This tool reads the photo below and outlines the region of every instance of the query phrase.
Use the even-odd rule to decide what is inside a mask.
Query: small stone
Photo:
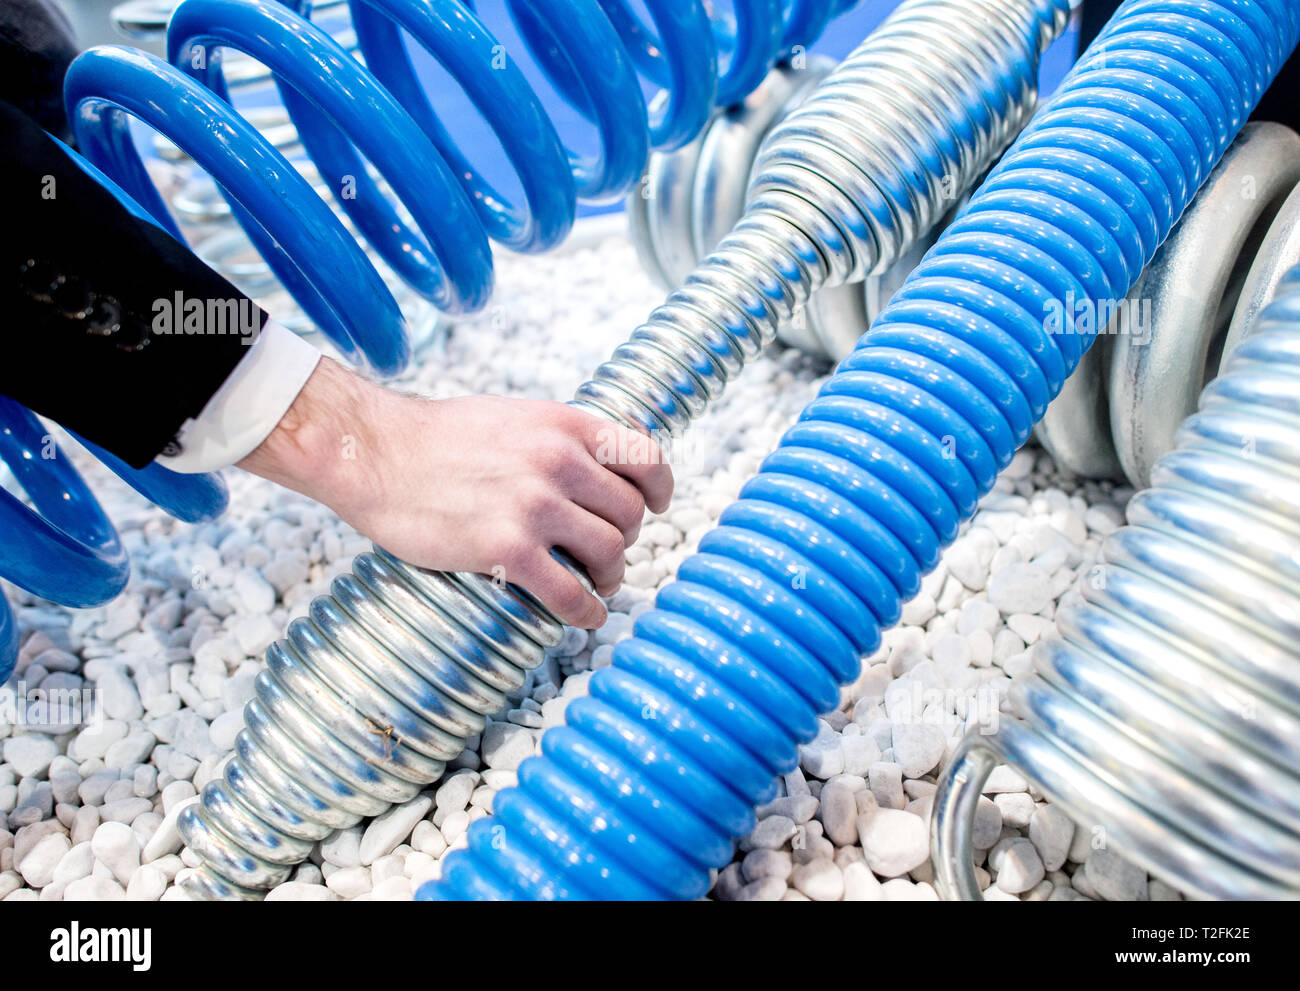
[[[876,901],[883,900],[883,886],[864,862],[854,862],[842,868],[844,890],[843,901]]]
[[[615,644],[632,634],[633,621],[627,614],[616,612],[609,612],[605,624],[594,632],[594,639],[597,644]]]
[[[776,815],[761,820],[750,834],[740,842],[740,848],[745,851],[759,849],[778,850],[796,834],[796,824],[788,817]]]
[[[54,872],[65,854],[71,849],[71,842],[61,831],[42,836],[21,859],[16,858],[16,866],[27,885],[33,888],[42,888],[52,882]]]
[[[1035,804],[1031,796],[1025,792],[995,795],[994,801],[1001,813],[1004,826],[1016,829],[1022,829],[1028,826],[1035,810]]]
[[[993,800],[981,796],[978,802],[971,834],[972,848],[983,850],[991,848],[999,839],[1003,826],[1002,811]]]
[[[533,735],[528,729],[506,722],[490,722],[485,728],[482,735],[481,755],[485,763],[493,769],[515,770],[522,761],[533,754],[535,745]]]
[[[358,851],[361,864],[368,865],[391,852],[410,835],[415,825],[424,818],[433,805],[433,799],[426,795],[420,795],[401,806],[396,806],[372,820],[361,838]]]
[[[767,877],[746,885],[737,894],[735,901],[780,901],[787,891],[786,882],[779,878]]]
[[[880,808],[902,810],[906,803],[902,785],[902,769],[896,764],[883,761],[879,761],[871,765],[868,773],[870,789]]]
[[[590,636],[586,629],[571,627],[565,627],[561,640],[555,647],[551,648],[551,652],[559,657],[566,658],[577,656],[586,647]]]
[[[201,800],[196,794],[174,801],[169,808],[164,801],[165,814],[162,821],[144,845],[141,856],[142,862],[148,864],[175,853],[182,848],[183,842],[178,826],[179,818],[186,807]]]
[[[372,893],[373,901],[410,901],[413,894],[412,882],[403,875],[396,875],[376,884]]]
[[[435,803],[438,809],[445,809],[449,812],[465,809],[481,777],[476,772],[462,772],[447,778],[438,788],[435,794]]]
[[[866,788],[860,777],[855,778],[843,775],[831,779],[822,789],[820,799],[821,819],[827,838],[837,846],[849,846],[858,840],[857,821],[858,815],[856,797],[857,792]]]
[[[350,899],[369,892],[372,887],[369,868],[361,866],[356,866],[338,869],[326,878],[326,886],[341,898]]]
[[[63,896],[64,901],[122,901],[127,899],[127,891],[113,879],[93,875],[70,883],[65,889]]]
[[[844,880],[840,869],[830,859],[818,859],[794,868],[791,880],[795,889],[801,892],[813,901],[837,901],[844,895]]]
[[[132,876],[126,887],[126,894],[127,900],[136,901],[158,901],[166,889],[168,881],[165,875],[155,867],[145,865],[138,869]]]
[[[96,684],[100,697],[100,704],[105,715],[113,719],[127,721],[138,719],[143,715],[143,707],[136,686],[124,669],[110,668],[102,673]]]
[[[998,548],[997,539],[988,531],[981,528],[972,528],[955,542],[945,553],[943,560],[949,574],[969,590],[978,592],[983,589],[988,581],[990,561]]]
[[[466,832],[471,822],[469,815],[465,810],[459,810],[448,815],[444,820],[441,827],[442,834],[449,845],[454,845]]]
[[[246,613],[267,615],[272,612],[275,606],[276,596],[275,590],[257,571],[250,568],[243,568],[236,574],[233,584],[233,589]]]
[[[37,777],[46,773],[55,757],[59,754],[58,744],[51,738],[39,733],[24,733],[4,741],[4,761],[9,764],[21,778]]]
[[[73,881],[90,875],[94,866],[94,854],[89,843],[82,843],[73,846],[63,855],[53,872],[51,882],[56,884],[61,883],[65,885]]]
[[[93,836],[94,831],[100,823],[100,819],[97,807],[81,807],[74,816],[73,824],[70,828],[72,842],[75,844],[88,843]]]
[[[886,877],[896,877],[906,874],[927,860],[929,856],[929,844],[927,830],[922,819],[903,810],[881,808],[874,812],[861,816],[858,821],[859,834],[866,862],[875,874]]]
[[[892,740],[895,761],[901,766],[902,774],[909,778],[919,778],[934,769],[942,758],[945,750],[945,737],[938,727],[926,724],[897,724],[893,725]]]
[[[1055,806],[1046,805],[1034,810],[1029,823],[1029,838],[1037,850],[1047,871],[1057,871],[1066,861],[1075,832],[1075,825],[1067,814]]]
[[[1037,613],[1051,601],[1050,574],[1036,564],[1018,562],[1009,565],[993,575],[988,587],[988,599],[1004,616],[1016,613]]]
[[[1030,890],[1040,883],[1045,877],[1044,865],[1032,843],[1024,837],[1016,836],[999,841],[989,853],[988,863],[997,873],[996,887],[1007,894],[1017,895]]]
[[[855,736],[842,736],[840,746],[841,753],[843,757],[843,772],[848,775],[867,776],[872,764],[879,760],[880,751],[875,739],[864,734]]]
[[[99,808],[100,819],[106,822],[116,822],[128,824],[134,821],[136,817],[151,810],[153,805],[150,800],[132,796],[106,803]],[[132,782],[127,781],[121,783],[127,786],[128,790],[132,788]]]
[[[222,752],[228,752],[233,750],[237,736],[244,727],[243,715],[240,710],[225,712],[212,721],[209,727],[209,733],[212,745]]]
[[[191,782],[183,780],[168,783],[162,790],[161,796],[164,815],[169,814],[178,803],[197,794]]]
[[[279,636],[278,629],[267,614],[255,614],[242,617],[232,626],[231,630],[242,651],[249,656],[261,656]]]
[[[112,769],[120,769],[131,765],[142,764],[149,756],[157,742],[153,734],[146,731],[135,731],[108,747],[104,757],[105,767]]]
[[[342,830],[338,830],[321,842],[321,855],[326,862],[341,868],[348,868],[360,866],[360,845],[362,830],[360,826],[354,826]]]
[[[447,843],[438,827],[428,821],[422,821],[415,826],[410,838],[411,846],[416,850],[435,858],[441,857],[447,848]]]
[[[132,874],[140,865],[140,847],[129,826],[125,822],[106,821],[97,828],[91,842],[91,848],[97,861],[102,862],[123,885],[128,883]]]
[[[790,854],[782,850],[764,849],[754,849],[745,855],[741,864],[745,881],[750,882],[767,877],[777,877],[784,881],[791,876],[793,865]]]
[[[982,789],[983,794],[993,794],[1028,791],[1028,782],[1019,772],[1009,765],[998,765],[991,772]]]
[[[800,748],[800,766],[804,772],[812,777],[825,780],[844,772],[844,757],[841,747],[841,738],[828,724],[822,722],[817,736],[811,741]]]

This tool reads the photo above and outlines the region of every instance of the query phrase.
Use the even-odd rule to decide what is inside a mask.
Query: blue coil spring
[[[446,858],[442,880],[421,887],[418,898],[698,898],[754,822],[753,806],[774,795],[774,777],[796,766],[798,745],[814,737],[818,713],[830,708],[930,569],[1072,371],[1092,339],[1048,334],[1044,306],[1051,299],[1122,300],[1298,41],[1300,9],[1288,0],[1129,0],[815,399],[649,611],[566,713],[566,723],[543,736],[542,755],[521,764],[518,787],[497,794],[494,816],[471,826],[467,848]]]
[[[573,224],[577,200],[620,197],[638,182],[650,149],[678,148],[700,132],[717,105],[735,102],[757,86],[777,60],[814,39],[829,19],[855,0],[736,0],[734,31],[713,23],[702,0],[648,0],[652,28],[642,23],[625,0],[506,0],[506,7],[538,66],[558,91],[599,132],[600,151],[590,159],[567,149],[523,73],[476,14],[474,3],[457,0],[354,0],[349,5],[363,65],[308,18],[307,0],[184,0],[168,22],[168,63],[137,50],[110,46],[88,50],[73,63],[64,85],[68,114],[83,150],[179,238],[178,231],[141,163],[129,133],[128,116],[136,116],[166,136],[212,175],[246,234],[298,304],[345,355],[386,375],[399,371],[410,359],[410,345],[398,304],[358,244],[301,175],[231,106],[219,54],[229,47],[268,66],[307,153],[333,191],[335,202],[391,271],[444,312],[468,312],[484,305],[492,289],[491,239],[520,252],[544,251],[562,241]],[[411,65],[403,30],[459,83],[496,135],[523,191],[518,205],[494,188],[443,128]],[[368,174],[367,160],[391,189],[405,214]],[[647,106],[641,78],[663,89]]]
[[[230,106],[219,51],[231,46],[267,64],[309,155],[334,187],[336,201],[378,254],[413,289],[450,313],[483,305],[493,287],[489,237],[516,251],[541,251],[560,243],[573,225],[577,200],[620,197],[637,183],[650,149],[673,149],[695,138],[717,106],[737,102],[758,85],[775,62],[818,38],[830,19],[858,0],[735,0],[733,27],[711,19],[701,0],[648,0],[652,28],[641,23],[626,0],[507,0],[507,7],[532,55],[560,94],[597,128],[600,154],[587,160],[565,148],[538,97],[466,0],[353,0],[350,13],[367,69],[310,20],[306,0],[184,0],[168,23],[168,63],[135,49],[108,45],[85,52],[73,64],[65,82],[65,102],[86,161],[68,152],[132,210],[185,240],[145,170],[128,126],[132,114],[166,135],[213,175],[242,227],[293,297],[345,355],[386,375],[409,362],[410,347],[400,308],[363,250],[292,165]],[[75,472],[59,458],[59,470],[40,478],[45,432],[26,409],[0,404],[0,458],[16,469],[39,513],[0,490],[0,528],[12,537],[0,575],[38,595],[76,608],[101,604],[122,591],[130,571],[113,528]],[[456,78],[492,127],[521,183],[525,203],[515,207],[488,183],[445,131],[417,79],[400,30],[405,30]],[[154,465],[138,473],[88,443],[92,452],[152,501],[189,523],[215,517],[225,508],[225,489],[216,476],[180,477]],[[0,597],[0,675],[7,676],[17,652],[13,618]],[[380,172],[415,222],[414,231],[369,175],[358,148]],[[662,89],[649,106],[642,93],[641,78]]]

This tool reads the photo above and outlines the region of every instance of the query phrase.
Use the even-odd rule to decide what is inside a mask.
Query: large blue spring
[[[484,305],[492,289],[491,239],[520,252],[543,251],[563,241],[574,220],[577,199],[607,199],[625,194],[638,181],[650,149],[677,148],[700,132],[716,106],[743,98],[793,46],[807,45],[850,0],[737,0],[734,31],[712,23],[702,0],[650,0],[652,27],[641,23],[625,0],[506,0],[506,6],[532,56],[555,88],[599,133],[599,154],[585,158],[565,147],[533,88],[469,3],[458,0],[353,0],[349,5],[364,65],[306,17],[308,0],[184,0],[168,23],[168,63],[137,50],[109,46],[85,52],[71,67],[64,88],[69,117],[87,156],[111,174],[174,234],[180,235],[143,168],[127,128],[131,114],[163,133],[212,175],[246,234],[299,305],[344,354],[388,375],[402,369],[411,352],[400,309],[379,274],[336,215],[268,141],[231,108],[219,52],[229,47],[267,65],[300,138],[339,206],[389,269],[444,312],[466,312]],[[403,31],[455,77],[494,132],[521,186],[523,203],[513,203],[489,182],[443,128],[412,67]],[[401,204],[391,201],[366,169],[369,162]],[[663,89],[647,106],[641,76]]]
[[[753,806],[773,795],[775,776],[796,766],[798,744],[814,736],[817,715],[831,706],[908,599],[1059,390],[1091,339],[1048,334],[1043,320],[1049,300],[1122,300],[1298,41],[1300,8],[1289,0],[1129,0],[827,384],[678,574],[590,684],[590,695],[567,708],[566,723],[543,736],[543,756],[521,764],[518,787],[497,795],[494,816],[471,826],[468,849],[447,857],[442,880],[422,887],[419,898],[696,898],[754,823]]]
[[[221,67],[221,49],[236,48],[268,65],[309,156],[332,185],[335,201],[382,260],[416,291],[447,312],[481,307],[493,287],[489,238],[517,251],[541,251],[560,243],[573,225],[577,200],[618,198],[637,184],[650,149],[673,149],[695,138],[717,106],[736,103],[758,85],[775,62],[816,40],[831,18],[858,0],[736,0],[730,27],[710,18],[703,0],[649,0],[645,5],[653,24],[642,24],[626,0],[507,0],[506,6],[531,54],[557,90],[598,131],[600,150],[590,159],[566,149],[539,98],[467,0],[351,0],[351,15],[366,68],[309,19],[308,0],[184,0],[168,23],[168,63],[136,49],[113,46],[92,49],[75,60],[65,83],[66,108],[91,172],[139,213],[184,239],[140,161],[129,127],[129,114],[162,132],[213,175],[239,223],[285,287],[343,354],[386,375],[400,371],[411,355],[401,310],[364,251],[296,169],[231,106]],[[130,569],[115,532],[86,487],[26,409],[0,403],[0,459],[14,468],[39,513],[0,489],[0,532],[11,535],[0,575],[37,595],[77,608],[100,604],[119,594]],[[405,30],[460,83],[497,135],[523,190],[524,203],[515,206],[489,184],[442,127],[417,78],[400,31]],[[221,513],[225,491],[216,477],[182,478],[153,465],[139,474],[94,447],[93,453],[170,513],[193,523]],[[16,654],[16,630],[0,596],[0,678],[7,676]],[[415,228],[370,177],[362,153],[400,200]],[[647,105],[642,76],[660,91]]]

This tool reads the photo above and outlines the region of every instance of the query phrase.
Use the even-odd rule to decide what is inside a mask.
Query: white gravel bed
[[[230,471],[231,507],[220,520],[199,527],[173,522],[88,459],[78,458],[132,554],[133,574],[125,593],[101,609],[67,610],[6,587],[26,638],[17,670],[3,690],[98,689],[103,726],[59,728],[13,725],[14,704],[0,705],[0,897],[6,900],[185,899],[177,884],[198,861],[180,843],[175,816],[224,765],[268,644],[370,544],[321,506],[252,476]],[[1055,607],[1092,571],[1101,538],[1121,523],[1126,490],[1061,477],[1046,454],[1031,448],[1020,453],[937,570],[809,744],[729,866],[720,871],[711,897],[721,900],[934,900],[927,826],[936,772],[968,724],[991,729],[1003,713],[1007,685],[1030,669],[1029,646],[1052,630]],[[468,824],[491,813],[494,793],[513,784],[518,766],[621,640],[818,388],[830,368],[790,350],[755,362],[689,437],[672,510],[648,522],[628,556],[627,585],[611,599],[607,626],[592,634],[572,629],[513,701],[448,769],[447,776],[404,807],[328,838],[271,900],[401,900],[439,873],[441,856],[464,843]],[[624,238],[575,252],[536,258],[501,256],[495,302],[481,315],[455,324],[445,347],[430,348],[404,386],[435,397],[484,392],[563,400],[660,300]],[[989,782],[977,821],[979,875],[989,900],[1166,899],[1180,895],[1127,863],[1049,804],[1016,771],[1001,767]]]

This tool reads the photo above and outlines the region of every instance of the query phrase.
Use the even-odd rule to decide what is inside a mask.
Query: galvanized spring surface
[[[1061,608],[1056,615],[1060,635],[1035,647],[1036,673],[1011,689],[1020,720],[1005,721],[995,735],[964,738],[940,783],[932,822],[937,881],[948,897],[980,898],[970,858],[970,819],[987,773],[1001,761],[1017,765],[1079,824],[1146,869],[1194,894],[1214,898],[1294,898],[1300,887],[1300,479],[1300,271],[1298,266],[1280,278],[1275,302],[1262,311],[1218,378],[1202,392],[1199,410],[1179,427],[1176,446],[1152,467],[1151,488],[1136,495],[1128,506],[1128,524],[1103,544],[1104,578],[1085,587],[1083,603]]]
[[[794,316],[779,325],[777,336],[787,344],[837,360],[844,358],[935,239],[945,216],[955,213],[982,170],[972,169],[972,163],[990,163],[1023,126],[1037,101],[1033,78],[1012,96],[1014,107],[1003,106],[980,133],[958,141],[944,127],[943,94],[958,91],[963,74],[1003,71],[1007,63],[991,68],[971,61],[990,57],[959,42],[954,49],[933,48],[933,60],[920,67],[926,81],[918,84],[914,62],[905,55],[929,29],[924,16],[889,24],[889,41],[853,57],[854,69],[837,71],[836,84],[842,94],[864,79],[894,82],[881,105],[843,117],[828,111],[835,94],[818,95],[821,102],[804,118],[798,109],[832,68],[826,60],[814,58],[799,67],[780,66],[738,107],[717,116],[696,141],[674,152],[652,154],[641,188],[628,196],[627,207],[632,234],[644,267],[666,290],[678,286],[739,221],[764,169],[776,165],[763,152],[786,136],[814,141],[819,150],[780,163],[780,167],[829,168],[822,176],[842,194],[862,182],[861,173],[885,179],[869,209],[907,239],[908,250],[889,254],[889,263],[876,263],[869,272],[820,288]],[[846,146],[851,128],[855,147],[865,153],[856,173],[839,161],[833,149]],[[987,18],[989,8],[975,3],[962,17]],[[941,191],[919,189],[915,175],[939,182]],[[908,114],[907,105],[919,100],[924,112]],[[928,97],[917,88],[940,84]]]
[[[1064,469],[1089,478],[1125,478],[1138,489],[1150,485],[1155,460],[1172,449],[1179,425],[1194,411],[1203,385],[1228,364],[1233,351],[1285,272],[1300,256],[1300,135],[1279,124],[1249,123],[1222,159],[1179,224],[1123,302],[1119,300],[1113,317],[1090,304],[1051,317],[1062,324],[1061,331],[1100,334],[1036,429],[1039,439]]]
[[[683,282],[744,216],[750,176],[762,142],[771,129],[810,94],[835,65],[830,60],[814,57],[801,67],[778,66],[742,105],[716,116],[702,135],[681,150],[652,154],[641,188],[628,196],[626,206],[630,231],[642,265],[655,282],[670,291]],[[778,326],[777,339],[804,351],[837,360],[844,358],[932,243],[942,221],[885,272],[857,282],[825,286],[813,293],[804,307]]]
[[[964,181],[985,170],[1033,106],[1038,58],[1067,21],[1065,0],[909,0],[843,63],[761,156],[744,219],[577,393],[577,406],[661,437],[677,437],[816,289],[887,269],[944,209],[948,176]],[[185,882],[190,894],[210,898],[254,897],[285,878],[318,838],[407,798],[438,777],[442,768],[559,636],[560,625],[524,592],[476,576],[428,574],[378,551],[364,556],[271,648],[232,761],[180,819],[181,834],[205,862]],[[897,128],[897,144],[884,149],[875,121]]]

